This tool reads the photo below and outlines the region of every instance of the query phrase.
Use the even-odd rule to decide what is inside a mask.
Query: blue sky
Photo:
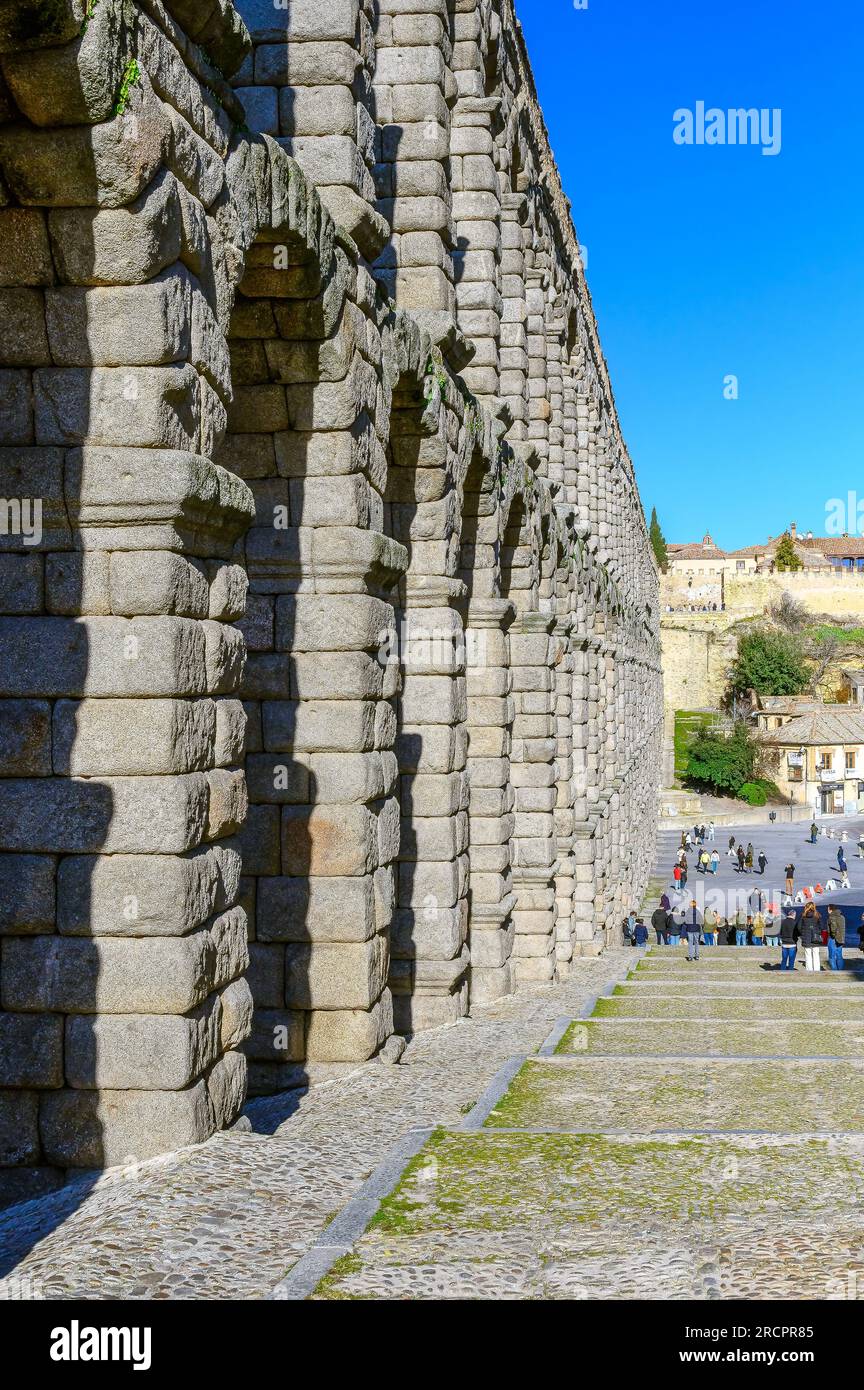
[[[720,546],[734,548],[782,531],[791,522],[824,534],[827,501],[855,490],[864,510],[864,109],[864,6],[856,0],[736,0],[590,0],[584,10],[567,0],[517,0],[553,147],[588,257],[587,273],[624,429],[647,511],[655,504],[668,540],[693,540],[709,529]],[[702,101],[709,107],[782,109],[782,149],[772,158],[753,146],[680,146],[673,141],[673,112]],[[738,376],[738,400],[724,399],[724,378]]]

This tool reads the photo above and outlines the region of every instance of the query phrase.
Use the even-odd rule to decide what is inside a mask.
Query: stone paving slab
[[[708,1019],[591,1019],[571,1025],[558,1047],[558,1053],[626,1054],[665,1055],[683,1060],[689,1058],[737,1055],[741,1056],[858,1057],[864,1055],[864,1023],[844,1022],[725,1022]]]
[[[457,1126],[508,1057],[537,1050],[561,1015],[574,1016],[632,965],[634,952],[621,950],[574,962],[568,983],[519,993],[457,1024],[417,1036],[396,1068],[371,1062],[328,1084],[252,1102],[247,1109],[257,1133],[217,1135],[205,1145],[107,1175],[91,1190],[66,1191],[0,1213],[0,1275],[0,1298],[21,1296],[22,1287],[59,1299],[264,1299],[355,1193],[400,1137],[411,1127]]]
[[[692,996],[685,993],[659,995],[655,992],[635,987],[626,992],[598,1002],[592,1017],[659,1019],[697,1019],[783,1022],[789,1020],[805,1020],[813,1022],[843,1021],[864,1023],[864,995],[841,998],[801,994],[795,997],[768,991],[742,998]]]
[[[505,1097],[488,1119],[487,1128],[528,1128],[555,1131],[640,1131],[651,1135],[674,1130],[747,1131],[796,1133],[864,1131],[864,1060],[804,1062],[796,1059],[776,1062],[717,1059],[707,1062],[681,1057],[654,1059],[571,1055],[527,1062]]]
[[[488,1134],[437,1134],[408,1168],[393,1196],[383,1203],[369,1230],[316,1290],[316,1299],[444,1298],[618,1299],[827,1297],[832,1284],[864,1271],[864,1214],[857,1205],[864,1193],[864,1135],[839,1139],[676,1136],[647,1140],[642,1136]]]

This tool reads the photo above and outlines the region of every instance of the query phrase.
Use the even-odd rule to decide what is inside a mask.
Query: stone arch
[[[285,153],[265,138],[259,142],[267,157],[256,185],[271,188],[270,211],[246,255],[229,332],[235,391],[223,457],[245,479],[255,495],[256,515],[243,550],[251,590],[243,628],[249,650],[243,694],[249,719],[246,766],[251,805],[242,837],[251,929],[251,976],[256,996],[255,1026],[248,1047],[252,1092],[280,1090],[303,1079],[316,1064],[361,1060],[375,1052],[392,1030],[392,1009],[387,984],[398,814],[392,708],[397,672],[386,659],[387,635],[394,625],[389,589],[405,562],[404,550],[383,534],[386,461],[376,431],[376,373],[369,359],[367,317],[348,294],[348,261],[328,214]]]

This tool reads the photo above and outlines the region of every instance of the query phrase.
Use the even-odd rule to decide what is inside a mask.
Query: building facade
[[[794,804],[808,806],[815,815],[860,815],[864,809],[864,714],[853,706],[843,705],[813,706],[808,712],[785,717],[779,727],[763,733],[764,742],[779,752],[779,761],[773,777],[782,793]]]
[[[0,7],[0,475],[21,522],[0,536],[0,1194],[8,1202],[49,1190],[71,1169],[100,1167],[181,1147],[235,1121],[246,1094],[297,1085],[328,1065],[373,1057],[390,1035],[448,1022],[525,984],[564,977],[574,956],[599,952],[643,893],[653,855],[662,728],[657,576],[571,223],[511,0],[193,0],[63,0],[37,7],[12,0]]]

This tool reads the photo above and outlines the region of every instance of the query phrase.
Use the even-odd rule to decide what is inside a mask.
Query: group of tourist
[[[750,914],[740,909],[731,917],[722,917],[711,908],[701,911],[694,898],[688,906],[672,908],[661,902],[652,914],[651,921],[658,945],[678,946],[684,939],[688,948],[687,961],[698,960],[700,945],[711,947],[718,945],[782,947],[780,970],[795,969],[799,944],[804,953],[805,969],[812,971],[821,971],[820,946],[828,944],[828,969],[844,970],[844,949],[846,938],[846,919],[836,904],[830,907],[825,928],[815,903],[807,903],[799,920],[794,911],[788,910],[779,918],[769,911]],[[628,933],[635,945],[647,944],[648,932],[643,923],[633,918]],[[862,915],[862,942],[864,942],[864,915]]]

